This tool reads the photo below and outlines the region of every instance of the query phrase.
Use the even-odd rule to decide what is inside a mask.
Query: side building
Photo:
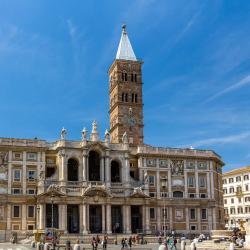
[[[44,140],[34,140],[10,138],[0,138],[0,239],[8,239],[12,230],[24,235],[36,228],[41,229],[52,227],[58,228],[66,234],[85,235],[92,233],[123,233],[127,234],[143,232],[147,234],[154,234],[160,231],[170,231],[174,230],[178,233],[192,234],[207,233],[211,230],[224,228],[224,216],[222,182],[222,171],[223,163],[221,157],[213,151],[181,148],[165,148],[149,146],[144,143],[143,122],[142,62],[137,59],[130,42],[124,25],[116,57],[109,70],[110,126],[110,131],[106,131],[103,139],[98,135],[97,123],[93,121],[91,133],[84,129],[81,134],[82,140],[74,141],[66,139],[66,129],[61,130],[60,138],[56,141],[51,143]]]
[[[237,169],[227,172],[223,174],[223,183],[224,203],[225,225],[226,229],[231,229],[238,228],[250,219],[250,166],[245,167]]]

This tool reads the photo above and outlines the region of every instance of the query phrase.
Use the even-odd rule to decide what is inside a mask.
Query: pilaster
[[[24,195],[26,195],[27,179],[27,155],[26,151],[24,151],[23,154],[23,160],[22,175],[22,190]]]
[[[107,234],[111,234],[112,233],[111,224],[111,206],[112,205],[108,204],[106,206],[106,211],[107,225]]]
[[[21,217],[22,225],[22,231],[25,231],[26,230],[27,222],[27,213],[26,204],[22,204],[21,209],[22,219]]]

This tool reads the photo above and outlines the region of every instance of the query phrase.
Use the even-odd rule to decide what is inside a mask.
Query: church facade
[[[214,151],[182,148],[170,148],[154,147],[144,144],[143,121],[142,62],[136,58],[127,34],[125,25],[123,28],[121,38],[115,60],[109,69],[110,119],[110,130],[105,132],[104,139],[100,138],[96,121],[92,125],[92,130],[89,134],[85,128],[82,132],[82,140],[78,141],[68,140],[66,130],[62,129],[60,138],[53,143],[36,139],[0,138],[0,240],[8,239],[11,232],[15,231],[21,234],[31,232],[35,229],[58,228],[66,234],[74,234],[85,235],[93,233],[123,233],[127,234],[138,233],[153,234],[160,231],[174,231],[178,233],[207,233],[211,230],[224,228],[224,217],[222,183],[222,159]]]

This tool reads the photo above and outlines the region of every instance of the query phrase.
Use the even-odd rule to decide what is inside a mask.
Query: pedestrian
[[[125,239],[123,237],[121,241],[122,249],[126,248],[125,247]]]
[[[97,241],[95,237],[93,237],[91,242],[92,248],[93,250],[97,250],[98,245]]]
[[[158,250],[168,250],[168,248],[166,240],[165,239],[161,245],[160,244]]]
[[[173,240],[173,245],[172,243],[171,249],[175,248],[173,249],[177,250],[177,246],[176,245],[177,243],[177,239],[175,237]]]
[[[131,250],[132,246],[132,236],[130,236],[128,242],[129,247]]]
[[[160,246],[162,243],[162,239],[160,235],[158,238],[158,242]]]
[[[103,249],[107,249],[107,236],[105,234],[103,241]]]

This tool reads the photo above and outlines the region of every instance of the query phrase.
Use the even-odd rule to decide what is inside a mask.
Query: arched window
[[[128,102],[128,94],[126,92],[125,97],[125,102]]]
[[[68,173],[68,181],[78,181],[78,161],[72,158],[71,157],[68,161],[67,167]]]
[[[134,77],[136,83],[137,81],[137,74],[134,74]]]
[[[132,93],[131,98],[131,102],[134,102],[134,93]]]
[[[131,77],[131,82],[135,81],[134,80],[134,74],[132,72]]]
[[[89,154],[89,181],[100,181],[100,157],[98,152],[94,151],[90,151]]]
[[[183,192],[179,191],[174,191],[173,193],[173,197],[176,198],[183,198]]]
[[[125,81],[127,81],[127,73],[124,73]]]
[[[138,101],[137,94],[135,94],[135,103],[139,102]]]
[[[111,182],[121,182],[120,170],[120,166],[118,162],[114,160],[111,163]]]

